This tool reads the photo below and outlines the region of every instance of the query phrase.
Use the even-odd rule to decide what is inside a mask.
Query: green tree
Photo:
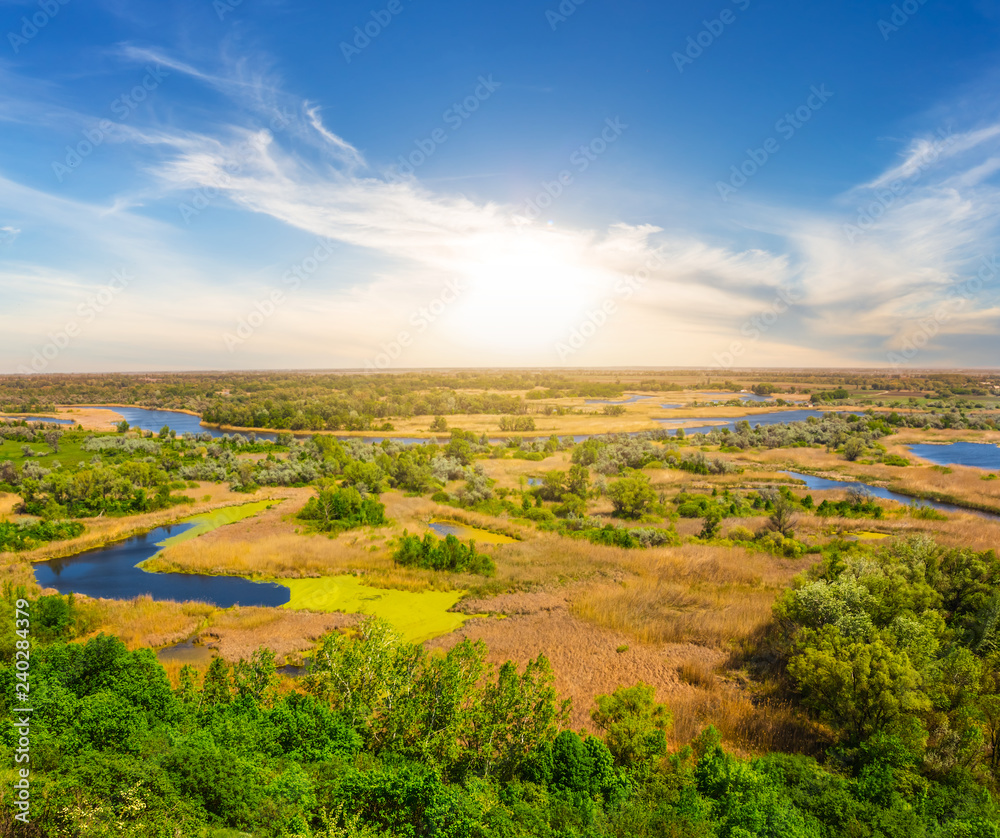
[[[202,705],[209,706],[228,704],[232,699],[232,685],[228,663],[221,656],[214,656],[204,676],[201,693]]]
[[[586,467],[579,465],[571,465],[566,484],[566,491],[582,499],[587,499],[589,492],[589,484],[590,478],[589,471]]]
[[[857,460],[865,451],[865,446],[863,441],[857,436],[853,436],[844,444],[844,455],[845,459],[852,462]]]
[[[621,479],[611,484],[608,488],[608,495],[612,502],[616,515],[626,518],[635,519],[640,518],[657,500],[656,492],[651,485],[649,477],[641,472],[632,470]]]
[[[672,724],[672,718],[667,706],[655,702],[655,689],[651,685],[640,683],[632,687],[619,687],[613,694],[596,696],[596,709],[591,714],[595,725],[605,733],[605,743],[613,756],[616,765],[628,768],[648,768],[666,753],[666,732]]]
[[[802,693],[804,704],[816,712],[819,717],[842,733],[848,743],[855,745],[878,733],[889,731],[901,717],[930,709],[930,701],[923,689],[923,679],[905,652],[898,650],[880,634],[867,638],[846,638],[837,626],[828,625],[816,630],[806,630],[798,642],[798,649],[789,662],[788,671]]]

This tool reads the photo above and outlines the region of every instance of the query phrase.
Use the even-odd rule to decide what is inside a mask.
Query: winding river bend
[[[926,506],[942,512],[961,512],[994,519],[1000,518],[1000,514],[973,509],[954,504],[918,498],[893,491],[885,488],[874,486],[858,481],[840,481],[817,477],[812,475],[791,471],[784,471],[783,474],[804,481],[808,489],[814,491],[831,490],[838,491],[846,491],[853,488],[859,489],[879,498],[894,501],[906,505],[916,504],[920,506]]]
[[[272,583],[255,582],[239,577],[202,575],[179,573],[150,573],[137,566],[161,550],[161,542],[197,526],[192,521],[161,527],[121,542],[68,557],[36,563],[34,569],[39,586],[54,588],[62,594],[77,593],[100,598],[127,599],[149,595],[155,600],[202,601],[224,608],[235,606],[281,606],[290,600],[290,592],[287,587]]]

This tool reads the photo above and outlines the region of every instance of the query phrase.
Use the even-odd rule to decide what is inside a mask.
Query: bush
[[[318,496],[310,499],[297,517],[301,520],[310,522],[315,529],[322,532],[338,532],[366,525],[379,526],[385,523],[385,506],[374,498],[363,498],[358,490],[352,487],[344,489],[323,489],[319,491]]]
[[[736,526],[729,531],[726,537],[731,540],[739,542],[749,542],[754,540],[754,533],[748,528],[744,526]]]
[[[608,489],[608,495],[613,505],[616,514],[626,518],[637,519],[656,502],[657,496],[655,491],[651,486],[649,477],[634,470],[630,475],[615,482]]]
[[[405,531],[393,556],[397,564],[441,571],[466,572],[492,577],[495,573],[495,564],[490,557],[476,551],[475,542],[470,540],[468,546],[464,545],[453,535],[449,535],[441,542],[429,533],[421,540]]]
[[[74,538],[84,533],[84,526],[78,522],[60,521],[62,522],[42,521],[31,524],[15,524],[7,522],[0,522],[0,551],[20,551],[31,550],[43,543]]]

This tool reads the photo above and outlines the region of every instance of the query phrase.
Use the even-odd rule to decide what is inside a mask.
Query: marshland
[[[553,699],[568,700],[558,723],[585,736],[607,736],[607,720],[594,709],[631,689],[645,690],[636,713],[669,712],[672,725],[647,724],[665,738],[658,760],[709,734],[736,760],[791,753],[849,775],[835,760],[875,739],[918,729],[911,774],[947,783],[922,765],[945,764],[991,789],[999,753],[990,738],[994,631],[990,610],[1000,599],[1000,482],[996,469],[929,461],[922,445],[1000,445],[1000,377],[929,376],[919,382],[849,375],[760,371],[733,382],[695,373],[549,374],[514,372],[361,376],[173,375],[153,389],[144,380],[53,377],[29,396],[0,378],[0,567],[8,608],[21,599],[46,616],[46,642],[88,647],[102,637],[118,637],[127,653],[159,653],[170,688],[186,702],[252,666],[265,673],[271,703],[306,694],[341,707],[324,689],[334,646],[345,663],[371,643],[396,643],[435,664],[480,648],[484,670],[508,663],[527,674],[544,659]],[[865,636],[894,656],[885,689],[907,692],[860,733],[831,702],[860,701],[818,681],[825,667],[858,668],[859,649],[837,620],[845,609],[867,626]],[[143,544],[140,565],[115,571],[140,587],[133,596],[116,595],[113,583],[59,581],[49,569],[100,558],[153,530],[165,537]],[[285,592],[274,607],[213,599],[213,588],[171,599],[168,581],[189,578],[256,582]],[[940,699],[958,655],[977,676],[966,699]],[[155,409],[162,426],[133,427],[117,400]],[[666,430],[659,422],[666,404],[697,432]],[[950,566],[977,587],[975,602],[955,593]],[[171,426],[169,411],[184,411],[186,432]],[[12,624],[3,630],[5,656],[16,640]],[[709,430],[698,422],[707,416],[727,422]],[[965,736],[959,758],[950,735]]]

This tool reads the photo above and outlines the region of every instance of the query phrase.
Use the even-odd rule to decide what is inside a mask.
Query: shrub
[[[495,564],[490,557],[476,551],[475,542],[470,540],[468,546],[464,545],[453,535],[449,535],[441,542],[429,533],[421,540],[405,531],[393,556],[396,562],[402,565],[442,571],[467,572],[485,576],[495,575]]]
[[[344,489],[324,489],[319,491],[318,496],[310,499],[297,517],[312,524],[314,528],[322,532],[337,532],[365,525],[379,526],[385,523],[384,505],[372,498],[364,498],[354,487]]]
[[[735,526],[727,533],[727,538],[734,541],[743,542],[749,542],[754,540],[754,533],[748,528],[744,526]]]

